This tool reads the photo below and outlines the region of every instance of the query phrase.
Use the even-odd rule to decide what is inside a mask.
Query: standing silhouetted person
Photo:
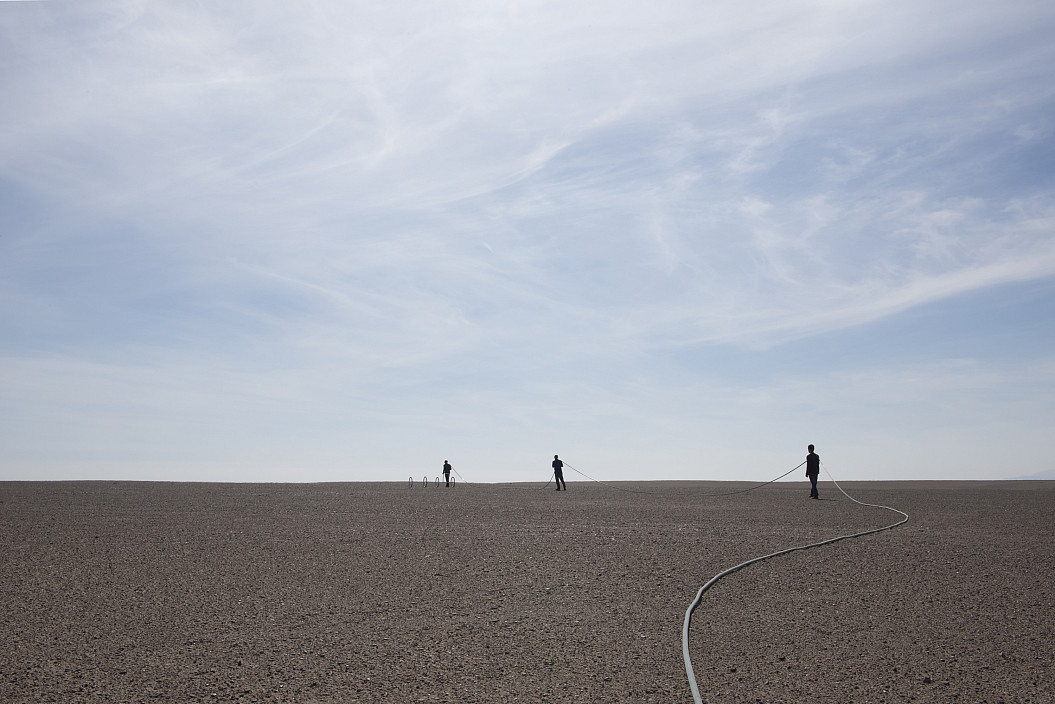
[[[810,499],[819,499],[817,484],[820,468],[820,456],[814,452],[814,445],[810,444],[808,447],[808,453],[806,457],[806,475],[809,479],[811,483],[811,488]]]
[[[555,453],[552,465],[555,479],[557,486],[556,490],[560,492],[562,484],[565,491],[567,490],[563,475],[563,468],[564,464]]]
[[[445,479],[445,483],[448,488],[450,485],[450,475],[452,468],[449,462],[446,459],[443,466],[443,474]]]

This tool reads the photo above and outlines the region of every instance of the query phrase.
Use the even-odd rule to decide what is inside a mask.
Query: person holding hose
[[[562,484],[565,491],[567,490],[563,475],[563,468],[564,464],[555,453],[552,464],[555,481],[557,485],[557,491],[561,490]]]
[[[811,483],[811,488],[810,499],[819,499],[817,484],[820,468],[820,460],[819,455],[814,452],[814,444],[808,444],[808,453],[806,457],[806,475],[809,479]]]

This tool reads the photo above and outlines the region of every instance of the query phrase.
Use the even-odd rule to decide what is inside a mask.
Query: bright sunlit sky
[[[213,3],[56,0],[0,3],[0,479],[103,479],[269,481],[397,480],[438,474],[445,458],[469,481],[546,481],[553,453],[596,479],[771,479],[800,463],[812,442],[836,479],[989,479],[1051,474],[1055,461],[1055,5],[1049,0],[847,0],[731,2],[251,0]]]

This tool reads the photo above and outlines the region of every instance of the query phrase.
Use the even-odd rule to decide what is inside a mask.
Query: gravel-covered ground
[[[809,501],[805,483],[780,483],[730,497],[708,495],[751,485],[702,482],[618,484],[571,482],[569,492],[507,487],[408,488],[406,484],[200,484],[104,482],[0,483],[0,701],[7,702],[610,702],[691,702],[680,646],[683,617],[700,586],[725,568],[775,550],[894,523],[898,515],[852,503],[824,482],[821,501]],[[706,702],[1055,702],[1055,482],[848,483],[843,487],[858,500],[901,508],[912,520],[899,528],[761,562],[725,578],[706,594],[692,621],[690,649],[701,692]]]

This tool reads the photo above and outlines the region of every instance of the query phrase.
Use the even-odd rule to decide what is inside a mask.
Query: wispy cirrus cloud
[[[186,388],[203,409],[220,381],[195,370],[224,369],[239,398],[284,377],[280,392],[259,394],[260,423],[272,428],[283,406],[327,409],[289,417],[290,434],[344,447],[323,416],[362,420],[381,437],[399,436],[400,418],[432,442],[439,426],[466,438],[479,423],[507,441],[529,426],[533,435],[561,438],[567,419],[546,421],[544,408],[591,408],[579,430],[595,439],[650,402],[646,387],[673,394],[664,358],[708,349],[716,367],[682,370],[686,385],[712,389],[740,355],[768,360],[782,345],[832,334],[867,335],[870,325],[931,304],[1055,275],[1052,229],[1052,10],[1044,3],[768,3],[747,13],[734,4],[491,3],[238,3],[212,8],[129,2],[9,3],[0,12],[0,195],[5,235],[0,241],[0,314],[9,337],[1,350],[24,369],[67,365],[72,377],[108,368],[126,390],[151,377],[159,388]],[[53,398],[54,417],[65,416],[43,373],[30,374],[40,393],[23,386],[8,412],[18,415],[32,397]],[[107,406],[115,427],[135,405]],[[181,434],[156,433],[159,456]],[[682,410],[662,421],[676,428],[695,416]],[[77,433],[67,439],[68,452],[91,443]],[[457,408],[439,411],[441,398],[458,398]],[[103,399],[106,389],[88,384],[85,394]]]

